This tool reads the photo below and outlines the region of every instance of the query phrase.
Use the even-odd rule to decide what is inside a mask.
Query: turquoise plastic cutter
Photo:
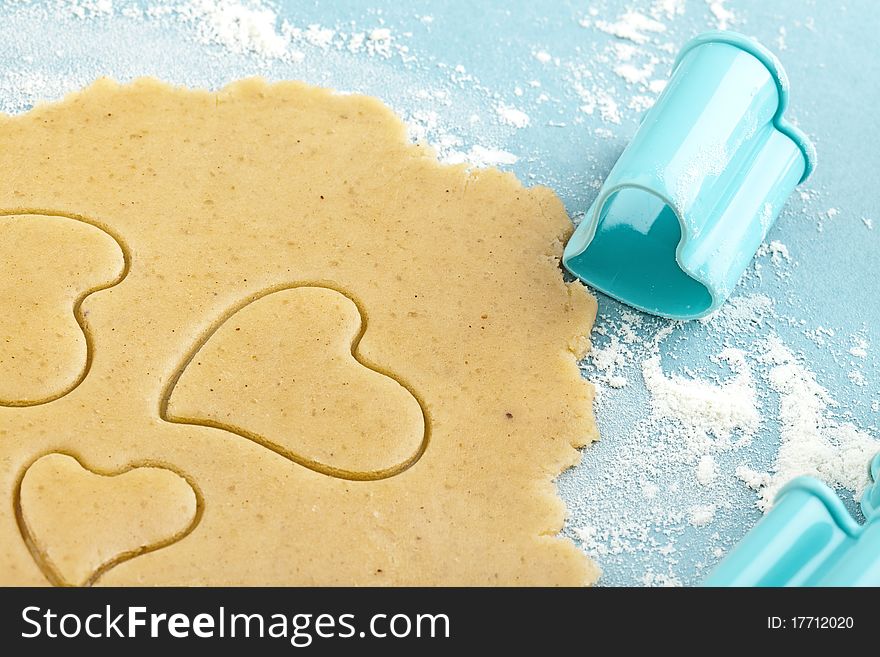
[[[610,172],[598,196],[564,250],[563,263],[570,272],[597,289],[640,310],[675,319],[691,319],[710,314],[724,302],[751,261],[793,189],[809,176],[815,165],[815,149],[805,135],[782,117],[788,103],[788,80],[778,58],[754,40],[733,32],[716,31],[703,34],[686,44],[677,57],[669,83]]]
[[[873,460],[870,468],[872,483],[863,495],[860,505],[867,521],[860,526],[850,515],[837,495],[829,487],[810,477],[801,477],[793,480],[779,492],[772,508],[715,569],[705,581],[703,586],[880,586],[880,453]]]

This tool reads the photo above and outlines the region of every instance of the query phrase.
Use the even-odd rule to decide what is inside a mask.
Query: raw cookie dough
[[[581,377],[575,360],[585,353],[596,304],[579,284],[565,285],[557,264],[571,227],[560,201],[547,188],[524,189],[510,173],[439,165],[430,150],[407,143],[404,125],[376,100],[287,83],[237,82],[216,93],[176,89],[148,79],[123,86],[104,80],[64,100],[0,122],[0,231],[16,227],[15,257],[4,263],[0,357],[0,491],[9,500],[0,511],[0,584],[335,585],[578,585],[593,582],[598,571],[570,541],[556,536],[565,514],[552,481],[597,434],[591,411],[592,389]],[[128,502],[128,515],[107,497],[108,486]],[[71,506],[63,515],[51,509],[52,498]],[[78,534],[100,522],[101,530],[83,540]]]

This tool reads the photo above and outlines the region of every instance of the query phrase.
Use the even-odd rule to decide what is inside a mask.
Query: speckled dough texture
[[[547,188],[524,189],[510,173],[440,165],[428,149],[408,143],[403,124],[376,99],[329,92],[296,83],[237,82],[215,93],[172,88],[154,80],[121,85],[104,80],[75,95],[16,117],[0,116],[0,305],[0,496],[0,583],[9,585],[580,585],[594,582],[598,570],[570,541],[557,536],[565,514],[553,480],[597,434],[592,415],[592,389],[577,370],[597,308],[581,285],[564,283],[558,262],[571,225],[558,198]]]

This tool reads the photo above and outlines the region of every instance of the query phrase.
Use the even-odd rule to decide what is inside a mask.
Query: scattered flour
[[[766,378],[769,384],[780,396],[779,418],[781,443],[766,484],[759,488],[760,495],[759,506],[763,509],[769,508],[776,493],[786,482],[799,475],[808,475],[818,478],[832,486],[847,488],[857,497],[868,483],[867,465],[874,454],[880,450],[880,441],[849,423],[839,423],[827,414],[827,409],[835,404],[826,389],[819,385],[815,377],[776,336],[771,336],[762,342],[763,352],[758,359],[770,366]]]
[[[689,511],[688,522],[695,527],[701,527],[710,524],[715,519],[716,507],[710,504],[692,507]]]
[[[266,59],[278,59],[288,55],[289,37],[279,30],[277,14],[267,6],[254,6],[231,0],[189,0],[188,2],[171,6],[173,10],[182,18],[195,26],[198,37],[203,43],[219,45],[236,54],[250,53]]]
[[[735,15],[730,9],[726,7],[726,0],[705,0],[709,10],[716,22],[716,28],[720,30],[728,29],[737,20]]]
[[[784,261],[790,261],[791,257],[787,246],[778,240],[773,240],[768,243],[767,248],[772,261],[777,264],[780,264]]]
[[[684,13],[686,6],[686,0],[656,0],[651,7],[650,12],[653,17],[658,19],[663,18],[671,19]]]
[[[518,160],[517,156],[507,151],[496,149],[490,149],[476,144],[465,153],[453,150],[447,153],[439,159],[444,162],[450,164],[454,164],[467,163],[476,167],[485,167],[515,164]]]
[[[778,51],[783,51],[787,49],[786,39],[787,35],[787,31],[784,26],[780,26],[778,30],[776,41],[776,47]]]
[[[754,292],[734,296],[717,313],[699,322],[683,325],[624,311],[613,317],[600,317],[593,336],[594,351],[584,365],[586,376],[597,385],[598,419],[619,427],[619,419],[609,420],[603,409],[626,414],[626,407],[611,400],[625,398],[637,406],[647,404],[651,412],[646,419],[638,412],[623,425],[630,429],[613,437],[618,443],[612,452],[593,451],[595,478],[579,486],[583,506],[573,508],[573,518],[590,518],[584,527],[573,520],[570,531],[587,553],[619,569],[636,555],[651,551],[649,579],[660,582],[666,574],[673,580],[681,575],[678,545],[694,545],[693,533],[699,533],[698,545],[705,545],[704,559],[693,564],[696,579],[731,548],[742,531],[741,524],[718,511],[750,503],[767,512],[780,488],[797,475],[810,475],[858,496],[867,482],[867,464],[880,447],[880,439],[833,414],[836,404],[801,357],[781,341],[775,328],[794,322],[778,313],[770,297]],[[678,363],[678,352],[698,343],[720,346],[707,354],[696,372]],[[849,335],[843,351],[860,361],[869,356],[869,342],[862,331]],[[831,328],[821,327],[805,333],[822,340],[825,348],[840,336]],[[775,254],[783,264],[791,258],[786,247],[772,241],[766,245],[768,258]],[[648,397],[630,383],[641,375]],[[852,383],[860,386],[861,369],[852,369]],[[767,457],[764,446],[768,441],[779,446]],[[880,413],[880,399],[871,406]]]
[[[650,83],[654,70],[656,64],[656,60],[651,60],[643,66],[639,67],[629,63],[623,63],[614,68],[614,72],[630,84],[637,84],[646,85]]]
[[[750,367],[743,351],[733,348],[726,348],[716,357],[730,366],[733,376],[719,383],[692,378],[686,378],[677,374],[665,375],[662,370],[659,355],[651,356],[642,363],[642,372],[649,392],[653,416],[678,422],[687,432],[687,439],[703,457],[714,439],[726,444],[734,431],[739,431],[747,439],[754,435],[760,424],[754,383]]]
[[[618,124],[622,122],[620,111],[617,102],[607,93],[599,91],[597,101],[600,115],[603,120],[609,123]]]
[[[717,473],[715,459],[709,454],[703,454],[698,463],[696,471],[696,476],[697,480],[701,485],[706,486],[710,485],[716,479]]]
[[[739,465],[735,471],[735,476],[741,480],[747,487],[756,492],[766,487],[771,481],[770,473],[757,471],[746,465]]]
[[[500,102],[496,107],[496,112],[502,124],[511,126],[517,128],[524,128],[528,126],[530,122],[530,118],[525,112]]]
[[[865,376],[861,371],[857,370],[851,370],[847,375],[848,379],[855,385],[862,387],[868,385],[868,382]]]
[[[773,313],[773,302],[767,295],[760,293],[733,296],[714,313],[698,320],[702,323],[709,325],[716,330],[733,333],[747,333],[757,327],[762,326]]]
[[[620,322],[608,321],[595,327],[596,332],[607,338],[607,343],[599,344],[594,344],[591,354],[591,363],[596,373],[591,378],[595,384],[616,389],[622,388],[628,385],[628,379],[618,372],[632,362],[634,355],[633,350],[639,340],[636,330],[642,325],[642,317],[631,311],[627,310],[622,313]]]
[[[636,95],[631,98],[627,106],[628,108],[638,112],[642,112],[648,109],[654,105],[656,98],[650,96]]]
[[[76,78],[62,75],[48,75],[37,70],[8,69],[0,73],[0,95],[5,101],[4,106],[0,106],[0,111],[19,110],[49,99],[62,97],[66,93],[80,84]]]
[[[609,22],[602,20],[595,21],[596,27],[600,30],[621,39],[625,39],[638,44],[647,43],[651,38],[650,34],[660,33],[666,31],[666,24],[635,11],[628,11],[613,22]]]
[[[66,10],[72,15],[78,18],[83,19],[95,17],[104,17],[112,15],[114,11],[113,0],[60,0],[60,7]]]
[[[804,335],[818,346],[820,347],[824,347],[828,344],[829,340],[835,337],[836,333],[833,329],[819,326],[814,329],[809,329],[804,331]]]
[[[817,232],[823,232],[827,221],[835,219],[840,213],[839,209],[832,207],[819,214],[818,221],[816,225]]]
[[[778,240],[772,240],[769,242],[763,243],[757,251],[753,269],[759,278],[762,274],[762,258],[768,258],[776,275],[781,278],[788,278],[791,274],[787,267],[792,263],[792,258],[788,248],[785,244]]]
[[[665,89],[667,84],[667,80],[663,79],[657,79],[651,81],[648,85],[649,90],[653,93],[659,94]]]
[[[675,587],[681,587],[683,584],[680,578],[668,574],[656,573],[652,571],[649,571],[641,578],[641,584],[647,587],[660,587],[664,588]]]
[[[853,342],[853,346],[849,349],[849,353],[853,356],[863,359],[867,358],[868,353],[869,343],[864,337],[856,335],[852,337]]]

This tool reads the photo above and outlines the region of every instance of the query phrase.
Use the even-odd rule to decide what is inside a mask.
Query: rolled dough
[[[591,411],[592,389],[581,377],[575,361],[586,352],[596,304],[579,284],[565,285],[557,263],[571,227],[560,201],[547,188],[524,189],[510,173],[439,165],[429,149],[408,143],[403,124],[377,100],[287,83],[244,80],[215,93],[179,89],[146,78],[124,86],[105,80],[67,98],[17,117],[0,116],[0,239],[5,264],[0,274],[0,493],[10,501],[0,508],[0,583],[8,585],[80,584],[227,585],[579,585],[593,582],[598,570],[571,542],[557,536],[565,513],[552,481],[597,434]]]

